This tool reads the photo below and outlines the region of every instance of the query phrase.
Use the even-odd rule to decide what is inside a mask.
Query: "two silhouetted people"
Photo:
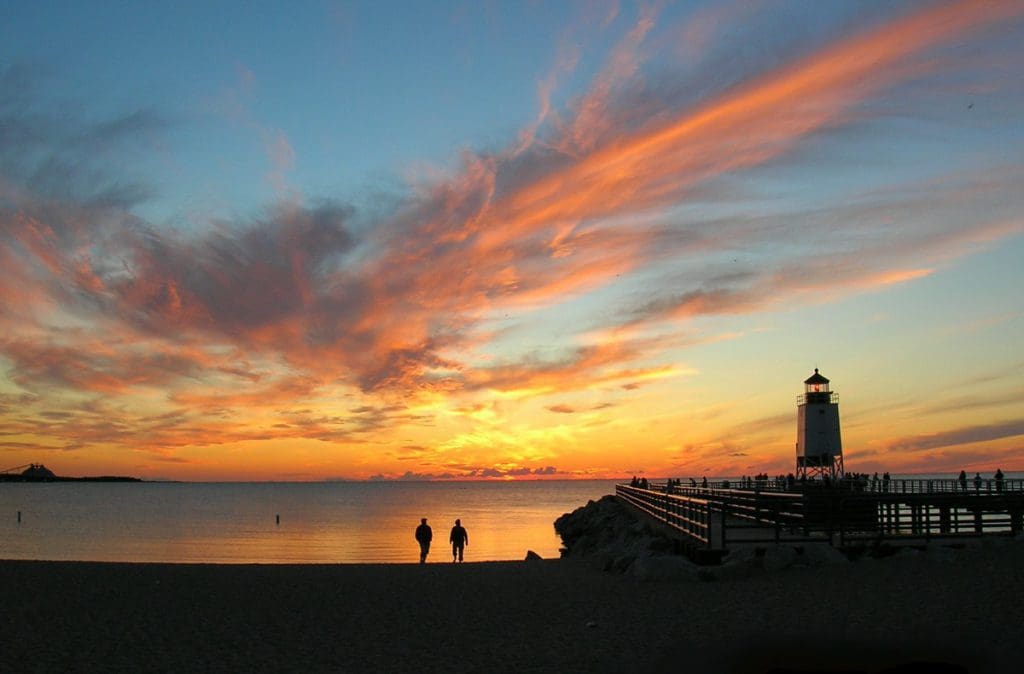
[[[449,540],[452,546],[453,562],[462,562],[464,558],[464,549],[468,544],[468,533],[461,523],[461,519],[456,519],[455,524],[451,530]],[[415,538],[420,547],[420,563],[424,564],[428,556],[432,539],[432,529],[427,523],[427,518],[422,518],[420,524],[415,531]]]
[[[450,535],[450,543],[452,544],[453,562],[462,562],[465,545],[468,545],[468,534],[465,528],[462,527],[460,519],[456,519],[455,524],[451,530]]]
[[[429,553],[430,546],[432,539],[432,529],[427,523],[427,518],[421,518],[421,524],[416,528],[415,537],[420,546],[420,563],[424,564]]]

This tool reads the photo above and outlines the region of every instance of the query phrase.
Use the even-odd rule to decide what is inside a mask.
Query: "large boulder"
[[[757,554],[756,548],[750,547],[738,547],[729,551],[719,566],[704,569],[708,574],[718,580],[728,580],[747,577],[757,572],[761,566],[761,559]]]
[[[928,560],[932,561],[947,562],[951,562],[956,560],[958,555],[956,551],[947,546],[941,545],[930,544],[926,546],[925,552]]]
[[[638,557],[633,554],[625,554],[613,559],[606,570],[613,571],[619,573],[624,573],[629,569],[636,559]]]
[[[797,557],[797,553],[795,549],[787,545],[774,545],[766,548],[762,561],[762,565],[765,570],[770,572],[777,571],[790,567],[796,562]]]
[[[722,564],[745,564],[757,566],[760,561],[760,556],[756,547],[748,545],[746,546],[731,546],[722,560]]]
[[[892,556],[895,558],[919,558],[924,554],[923,551],[910,546],[906,546],[901,548]]]
[[[587,543],[591,544],[610,534],[614,535],[635,522],[635,518],[630,517],[613,495],[607,495],[596,501],[589,501],[587,505],[565,514],[555,520],[554,527],[568,550],[572,550],[579,540],[589,536]]]
[[[641,582],[691,581],[699,579],[700,567],[690,562],[683,557],[672,555],[638,556],[629,567],[629,575]]]
[[[838,564],[845,564],[849,563],[849,559],[841,552],[827,543],[804,545],[798,563],[808,566],[826,566]]]
[[[559,517],[553,525],[563,542],[563,557],[585,557],[591,559],[607,570],[621,572],[631,567],[634,558],[673,551],[676,543],[636,515],[613,496],[609,495]]]
[[[663,539],[647,534],[637,537],[628,537],[623,540],[624,547],[632,552],[639,554],[647,554],[657,551],[661,551],[665,548]]]
[[[982,547],[989,548],[1001,548],[1009,546],[1013,543],[1013,539],[1005,536],[986,536],[982,538]]]

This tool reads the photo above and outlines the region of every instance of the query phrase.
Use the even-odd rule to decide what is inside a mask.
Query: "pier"
[[[798,545],[819,543],[845,550],[885,545],[894,546],[937,544],[953,545],[986,536],[1012,536],[1024,531],[1024,480],[984,480],[981,485],[964,487],[958,480],[897,479],[890,481],[841,480],[828,486],[817,482],[793,485],[773,483],[733,484],[725,480],[695,487],[652,483],[645,488],[622,484],[616,486],[616,498],[673,535],[687,554],[702,561],[714,561],[736,547],[789,543]]]
[[[817,368],[804,382],[804,393],[797,398],[797,431],[794,473],[770,481],[766,475],[738,480],[682,484],[681,480],[667,480],[657,485],[644,480],[616,486],[616,498],[671,535],[690,556],[702,562],[715,562],[734,547],[789,543],[800,545],[823,544],[844,550],[870,547],[960,543],[981,537],[1018,535],[1024,528],[1024,479],[1005,479],[1001,470],[997,470],[993,479],[969,478],[964,471],[952,479],[890,479],[887,471],[882,477],[846,473],[837,394]]]

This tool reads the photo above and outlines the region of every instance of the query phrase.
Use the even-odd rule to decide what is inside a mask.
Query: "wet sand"
[[[945,671],[1016,672],[1024,663],[1024,543],[965,550],[937,559],[927,555],[864,561],[834,567],[790,569],[727,581],[643,583],[574,560],[420,565],[191,565],[0,561],[0,638],[5,671],[125,671],[582,672],[881,671],[888,666],[931,660],[963,667]]]

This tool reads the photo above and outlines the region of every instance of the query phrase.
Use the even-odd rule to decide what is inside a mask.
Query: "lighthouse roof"
[[[804,384],[825,384],[829,383],[829,380],[820,374],[816,367],[812,376],[805,380]]]

